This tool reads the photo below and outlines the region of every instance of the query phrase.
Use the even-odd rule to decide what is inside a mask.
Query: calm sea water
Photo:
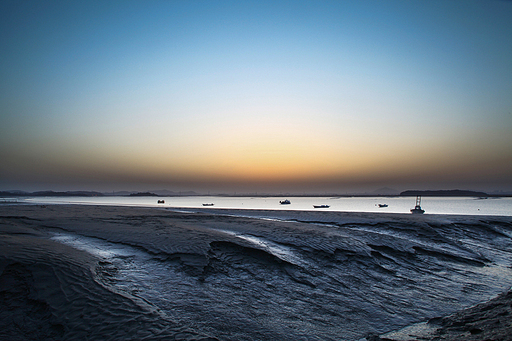
[[[415,206],[415,197],[283,197],[227,197],[207,196],[173,197],[114,197],[41,197],[18,199],[19,202],[43,204],[87,204],[177,208],[205,208],[204,203],[211,203],[215,204],[206,208],[213,209],[219,208],[230,209],[255,209],[311,211],[318,210],[349,212],[410,213],[410,209]],[[447,214],[480,215],[512,216],[512,198],[492,198],[484,199],[468,197],[423,197],[421,204],[426,214]],[[289,199],[292,203],[288,205],[280,205],[279,200]],[[313,205],[329,205],[329,208],[313,208]],[[377,204],[386,204],[389,206],[381,209]],[[158,204],[156,200],[164,200],[165,204]]]

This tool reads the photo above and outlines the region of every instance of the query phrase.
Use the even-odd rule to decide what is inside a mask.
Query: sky
[[[340,193],[372,191],[383,186],[398,189],[464,189],[512,192],[512,1],[485,0],[293,1],[42,1],[2,0],[0,10],[0,190],[55,190],[140,191],[156,189],[205,192]]]

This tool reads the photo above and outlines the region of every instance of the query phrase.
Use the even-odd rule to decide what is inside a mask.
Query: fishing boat
[[[328,208],[331,206],[327,205],[313,205],[314,208]]]
[[[410,210],[412,214],[423,214],[425,212],[421,207],[421,196],[417,196],[416,199],[416,201],[415,208]]]
[[[291,204],[291,202],[287,199],[285,200],[284,200],[278,202],[282,205],[288,204]]]

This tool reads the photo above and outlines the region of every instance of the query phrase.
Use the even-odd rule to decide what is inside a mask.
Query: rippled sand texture
[[[512,286],[512,217],[486,217],[347,213],[333,212],[242,211],[212,210],[197,213],[164,209],[68,205],[11,205],[0,207],[0,338],[15,340],[44,338],[59,339],[133,339],[306,340],[357,340],[370,334],[381,334],[418,322],[446,315],[491,298]]]

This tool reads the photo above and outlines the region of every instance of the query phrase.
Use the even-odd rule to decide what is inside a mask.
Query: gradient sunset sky
[[[487,0],[369,1],[13,1],[0,1],[0,190],[139,190],[166,189],[175,191],[337,193],[369,191],[385,186],[397,189],[437,189],[512,190],[512,2]]]

